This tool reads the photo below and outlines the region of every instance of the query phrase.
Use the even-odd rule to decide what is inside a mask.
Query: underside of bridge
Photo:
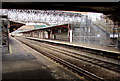
[[[16,30],[22,26],[26,24],[16,22],[10,21],[9,32],[12,32]]]
[[[89,12],[95,12],[102,13],[106,15],[108,15],[108,17],[118,24],[120,25],[120,19],[119,15],[120,15],[119,9],[120,11],[119,1],[118,3],[116,2],[48,2],[50,3],[46,2],[3,2],[2,4],[2,8],[5,9],[32,9],[47,10],[61,10],[74,11]]]

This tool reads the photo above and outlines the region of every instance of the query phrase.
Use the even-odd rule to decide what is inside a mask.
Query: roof
[[[56,27],[61,27],[65,25],[68,25],[66,24],[61,24],[59,25],[49,26],[36,29],[29,30],[25,30],[21,32],[18,33],[22,33],[31,32],[33,31],[42,30],[50,29]]]

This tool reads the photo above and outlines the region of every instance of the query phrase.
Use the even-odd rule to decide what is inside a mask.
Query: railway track
[[[33,40],[45,43],[53,45],[61,46],[62,47],[76,50],[77,51],[81,51],[87,53],[91,53],[95,55],[99,55],[100,56],[114,59],[119,61],[120,59],[120,54],[106,51],[101,50],[97,49],[99,50],[95,49],[91,49],[82,47],[77,46],[79,47],[75,46],[68,45],[66,44],[58,43],[54,42],[56,43],[53,42],[41,40],[27,37],[27,39]]]
[[[108,65],[112,67],[113,66],[118,68],[119,67],[120,67],[119,65],[111,63],[96,59],[97,58],[93,58],[82,55],[79,53],[72,52],[64,49],[58,48],[54,47],[56,46],[40,43],[35,41],[31,41],[27,39],[25,39],[23,40],[25,41],[21,41],[20,39],[17,39],[24,43],[40,52],[46,56],[65,66],[79,74],[81,74],[81,73],[87,77],[88,77],[93,80],[97,81],[101,81],[105,80],[103,78],[96,75],[95,74],[81,68],[75,64],[70,62],[65,59],[61,58],[59,55],[48,52],[40,49],[39,50],[40,46],[53,51],[59,52],[61,54],[74,58],[78,60],[80,60],[88,62],[99,66],[103,67],[107,69],[114,70],[112,71],[120,72],[119,70],[114,68],[110,68],[110,67],[108,68],[108,66],[103,66],[108,64],[110,64]],[[28,42],[26,44],[25,40]]]
[[[91,63],[105,68],[108,69],[112,70],[116,72],[120,73],[120,63],[119,65],[114,63],[107,62],[96,58],[87,56],[80,53],[73,52],[69,50],[69,51],[64,48],[60,48],[56,46],[50,45],[43,43],[42,43],[38,42],[40,43],[36,42],[37,44],[42,46],[43,47],[56,51],[69,56],[73,57],[77,59]],[[65,54],[65,52],[66,52],[66,53]]]
[[[81,73],[86,76],[90,78],[92,80],[99,81],[103,81],[103,78],[102,78],[98,76],[83,69],[74,65],[75,64],[72,64],[62,59],[57,57],[58,56],[54,56],[53,54],[47,52],[43,52],[39,50],[39,52],[40,52],[46,56],[52,59],[53,60],[54,60],[63,65],[70,69],[71,69],[75,72],[79,74],[81,74]]]

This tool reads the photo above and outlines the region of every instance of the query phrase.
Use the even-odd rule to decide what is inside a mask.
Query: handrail
[[[107,24],[102,23],[101,21],[97,19],[97,22],[101,23],[101,24],[111,30],[111,27],[106,25]]]
[[[110,34],[106,29],[105,27],[98,24],[94,22],[92,23],[95,25],[105,32],[107,31],[108,34]]]
[[[102,25],[99,27],[104,26],[104,28],[110,29],[105,31],[109,32],[118,32],[118,30],[115,31],[114,29],[106,24],[105,24],[99,20],[97,19],[96,19],[99,24],[100,24]],[[97,24],[96,22],[95,24]]]

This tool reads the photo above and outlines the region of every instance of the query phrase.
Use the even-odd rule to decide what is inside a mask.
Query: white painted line
[[[24,50],[25,50],[29,53],[30,53],[23,45],[23,43],[14,38],[14,41],[15,39]],[[26,53],[25,55],[27,55]]]

